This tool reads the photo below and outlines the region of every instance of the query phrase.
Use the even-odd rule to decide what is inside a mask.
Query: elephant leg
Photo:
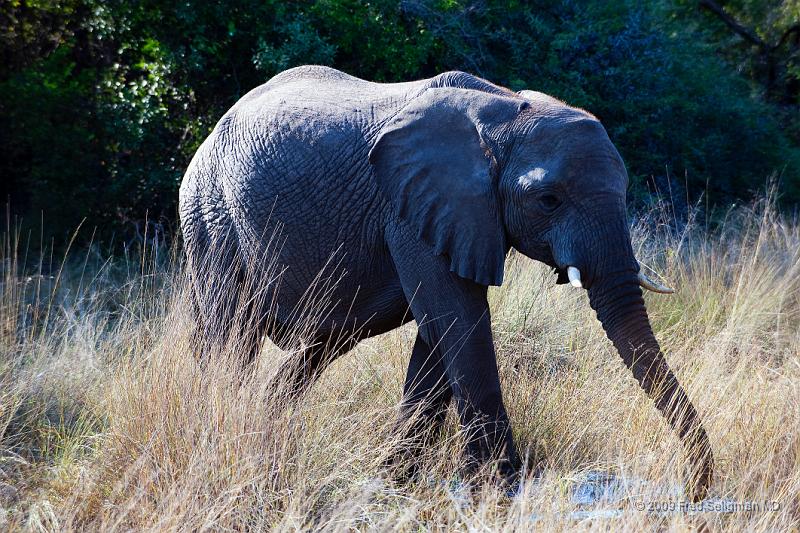
[[[187,235],[187,257],[189,280],[191,285],[190,298],[192,321],[191,348],[196,358],[202,366],[206,366],[210,354],[226,353],[238,361],[243,369],[248,369],[260,350],[261,342],[266,330],[266,293],[259,291],[258,278],[246,273],[244,263],[238,252],[232,229],[219,232],[218,240],[208,235],[204,227],[196,226],[191,238]]]
[[[340,356],[348,351],[357,343],[356,338],[341,342],[334,342],[333,337],[326,336],[315,339],[306,346],[284,347],[293,353],[275,375],[272,382],[276,392],[293,401],[303,395],[329,365]]]
[[[202,368],[206,366],[208,346],[206,331],[207,327],[205,318],[203,315],[203,309],[197,291],[193,290],[188,294],[189,304],[189,316],[190,320],[189,345],[190,350],[195,359]]]
[[[450,271],[449,258],[436,254],[431,248],[418,240],[412,231],[401,226],[386,235],[398,275],[418,326],[419,334],[428,346],[434,346],[439,353],[467,439],[467,471],[474,471],[482,465],[495,461],[500,475],[510,484],[516,481],[520,465],[501,391],[492,335],[490,314],[487,299],[487,287],[458,276]]]
[[[190,346],[194,356],[203,368],[207,365],[211,354],[227,353],[241,364],[241,368],[248,369],[258,354],[265,331],[265,321],[259,317],[255,305],[240,309],[240,299],[237,295],[239,288],[233,285],[215,295],[201,294],[191,294],[191,302],[192,330],[190,336]]]
[[[212,322],[216,324],[213,335],[223,342],[224,349],[228,355],[229,361],[237,365],[242,371],[243,377],[250,374],[254,367],[253,363],[256,359],[261,349],[269,320],[267,307],[260,299],[253,296],[255,292],[248,284],[239,279],[234,279],[227,286],[226,294],[222,294],[212,308],[215,312]]]
[[[432,437],[440,428],[445,418],[447,407],[452,397],[452,390],[448,381],[442,357],[438,350],[432,350],[421,335],[417,334],[405,381],[400,419],[410,422],[410,430],[413,435],[421,435],[425,433],[430,433]],[[425,431],[432,428],[432,432]]]
[[[387,462],[387,466],[400,467],[399,479],[404,480],[412,478],[416,472],[417,464],[414,458],[418,449],[431,445],[440,432],[447,413],[447,408],[452,397],[452,390],[448,381],[441,353],[437,350],[432,350],[419,333],[416,338],[407,372],[400,412],[396,425],[396,431],[402,435],[402,450],[392,454]]]
[[[241,363],[243,371],[248,372],[252,369],[253,363],[257,357],[262,346],[263,340],[266,331],[265,318],[257,316],[257,311],[253,309],[247,311],[245,320],[243,322],[238,333],[239,338],[235,345],[236,346],[237,358]]]

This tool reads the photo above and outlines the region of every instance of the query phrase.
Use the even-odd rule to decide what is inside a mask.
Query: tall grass
[[[495,337],[506,402],[521,451],[527,455],[529,477],[521,497],[509,498],[489,483],[472,494],[456,488],[462,439],[454,415],[438,444],[419,458],[429,475],[409,484],[395,484],[381,465],[398,444],[393,426],[414,334],[414,324],[366,341],[334,363],[308,393],[294,403],[274,383],[275,371],[290,355],[267,343],[249,375],[239,372],[235,344],[222,344],[202,369],[193,355],[187,284],[176,251],[146,244],[126,257],[106,260],[95,249],[72,251],[63,263],[45,256],[41,265],[25,257],[24,238],[11,230],[4,235],[0,263],[0,528],[45,531],[84,529],[121,530],[366,529],[591,529],[692,528],[707,524],[723,530],[789,530],[800,526],[800,224],[780,216],[768,199],[731,210],[722,225],[711,232],[691,221],[679,234],[673,230],[666,212],[656,211],[634,223],[633,234],[639,259],[679,289],[674,296],[648,295],[647,302],[657,338],[705,422],[718,461],[712,495],[737,502],[778,502],[770,511],[723,513],[647,513],[637,503],[679,501],[683,448],[623,366],[589,308],[585,292],[557,285],[548,269],[516,254],[509,257],[506,286],[490,291]],[[579,515],[574,492],[582,479],[600,472],[624,481],[626,499],[600,504],[622,511],[605,517]]]

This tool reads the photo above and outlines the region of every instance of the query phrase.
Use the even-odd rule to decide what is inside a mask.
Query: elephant
[[[286,367],[295,390],[305,390],[330,362],[362,340],[416,320],[417,330],[404,385],[399,418],[407,421],[411,438],[440,427],[449,404],[453,402],[466,437],[464,465],[468,469],[490,465],[501,483],[518,484],[521,462],[502,397],[486,290],[503,283],[505,259],[511,248],[552,268],[557,281],[587,290],[589,302],[616,351],[684,444],[688,458],[687,490],[694,501],[705,498],[712,479],[713,453],[698,413],[668,365],[651,328],[641,289],[669,292],[643,274],[632,248],[626,205],[628,175],[623,161],[600,121],[590,113],[533,90],[516,92],[465,72],[446,72],[428,79],[396,83],[369,82],[325,66],[303,66],[286,70],[245,95],[224,115],[194,155],[180,186],[179,212],[198,327],[240,335],[243,361],[254,359],[265,336],[295,354]],[[323,293],[328,304],[324,311],[308,311],[308,302]],[[227,273],[228,284],[209,274],[209,263]],[[302,347],[288,331],[303,323]],[[245,286],[265,294],[264,298],[244,298]],[[248,320],[232,320],[233,309],[245,308]]]

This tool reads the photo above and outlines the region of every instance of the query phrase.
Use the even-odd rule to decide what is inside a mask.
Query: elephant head
[[[687,484],[695,501],[704,498],[711,480],[713,459],[708,439],[694,407],[669,368],[652,331],[640,287],[663,292],[670,291],[643,276],[632,248],[626,211],[627,174],[623,161],[600,122],[593,116],[540,93],[478,90],[455,88],[431,88],[412,100],[381,131],[369,156],[378,184],[393,206],[397,217],[416,230],[418,237],[449,258],[452,272],[485,285],[502,283],[504,259],[510,247],[557,270],[559,281],[585,288],[602,326],[626,365],[686,445],[692,470]]]

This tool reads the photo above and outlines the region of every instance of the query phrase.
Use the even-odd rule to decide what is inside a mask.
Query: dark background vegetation
[[[516,90],[527,88],[546,92],[593,112],[603,121],[626,161],[632,178],[630,197],[639,206],[653,200],[648,191],[670,196],[679,208],[702,199],[702,205],[723,206],[763,189],[770,176],[780,179],[781,203],[792,210],[800,200],[800,0],[654,1],[371,0],[253,1],[0,0],[0,134],[2,197],[11,201],[12,211],[38,223],[43,211],[46,227],[58,241],[84,220],[103,238],[130,239],[144,232],[143,219],[168,232],[175,228],[177,191],[184,167],[218,118],[243,94],[285,68],[310,63],[330,65],[375,82],[411,80],[454,69],[466,70]]]

